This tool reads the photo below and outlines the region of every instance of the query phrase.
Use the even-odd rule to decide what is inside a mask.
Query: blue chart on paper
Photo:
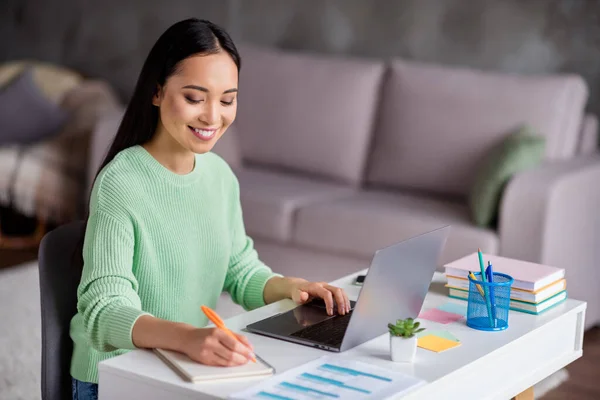
[[[323,358],[288,371],[278,376],[268,379],[249,389],[235,395],[234,398],[243,399],[297,400],[320,399],[360,399],[377,398],[376,393],[388,389],[393,385],[400,392],[418,384],[423,381],[410,376],[389,371],[379,367],[357,361],[338,359],[333,360]]]

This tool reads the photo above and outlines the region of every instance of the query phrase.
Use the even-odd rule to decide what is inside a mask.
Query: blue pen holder
[[[466,325],[475,329],[487,331],[499,331],[508,328],[508,322],[511,286],[513,282],[513,278],[509,275],[493,272],[493,282],[482,282],[480,273],[473,274],[477,280],[475,282],[469,275],[469,289]],[[478,285],[484,293],[483,297],[477,287]]]

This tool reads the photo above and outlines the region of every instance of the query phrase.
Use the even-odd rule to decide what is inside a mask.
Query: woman
[[[288,297],[300,305],[313,297],[324,298],[329,313],[333,314],[334,302],[341,315],[351,308],[344,290],[328,285],[275,274],[259,260],[251,239],[246,236],[240,207],[238,182],[228,165],[210,150],[235,119],[240,57],[231,39],[223,29],[207,21],[189,18],[172,26],[158,39],[148,56],[117,134],[94,182],[82,251],[84,263],[82,276],[78,291],[78,312],[73,318],[70,331],[74,346],[71,368],[74,400],[97,396],[98,362],[136,348],[163,348],[181,352],[200,363],[223,366],[245,364],[251,356],[252,346],[244,336],[238,335],[243,345],[218,329],[201,328],[208,323],[200,308],[203,304],[214,308],[223,289],[229,292],[235,302],[250,310]]]

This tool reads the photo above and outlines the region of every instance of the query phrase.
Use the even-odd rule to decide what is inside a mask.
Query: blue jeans
[[[98,400],[98,384],[85,382],[80,381],[72,377],[72,396],[73,400]]]

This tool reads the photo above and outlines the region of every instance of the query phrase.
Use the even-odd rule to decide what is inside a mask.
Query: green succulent
[[[395,324],[389,323],[388,324],[389,331],[391,335],[396,336],[407,338],[411,338],[421,331],[425,330],[425,328],[419,328],[421,322],[414,322],[414,318],[408,318],[406,319],[398,319]]]

